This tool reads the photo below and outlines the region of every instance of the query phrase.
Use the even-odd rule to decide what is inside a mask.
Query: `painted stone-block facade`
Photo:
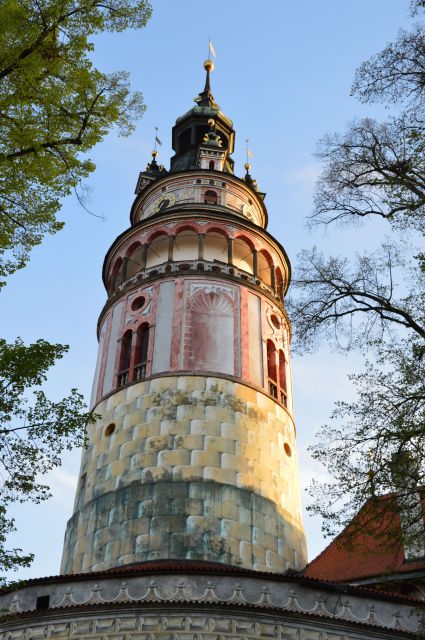
[[[167,376],[133,385],[113,394],[96,408],[103,420],[88,429],[89,445],[83,455],[79,490],[74,514],[68,525],[62,571],[66,573],[101,569],[159,558],[190,558],[216,561],[247,568],[278,571],[305,566],[306,552],[301,520],[297,461],[293,423],[288,413],[273,400],[255,389],[221,378],[198,376]],[[109,425],[115,425],[111,435],[107,435]]]
[[[242,179],[233,174],[232,152],[235,138],[232,123],[206,94],[205,102],[178,119],[173,130],[174,155],[169,172],[156,164],[156,151],[146,171],[140,174],[130,218],[132,225],[115,240],[106,256],[102,273],[108,297],[98,322],[99,350],[93,386],[92,407],[102,418],[87,430],[89,447],[84,451],[74,512],[66,529],[62,573],[104,570],[145,561],[163,559],[208,560],[235,567],[272,572],[304,568],[307,558],[301,515],[290,366],[290,324],[283,305],[290,278],[290,265],[282,245],[266,231],[268,217],[263,195],[248,174]]]

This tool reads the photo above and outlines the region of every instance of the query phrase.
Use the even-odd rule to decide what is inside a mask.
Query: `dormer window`
[[[191,130],[192,129],[188,128],[179,135],[177,143],[178,153],[181,153],[185,151],[190,147],[191,139]]]
[[[216,192],[212,190],[208,190],[205,192],[204,199],[204,203],[209,204],[216,205],[218,202],[218,196]]]

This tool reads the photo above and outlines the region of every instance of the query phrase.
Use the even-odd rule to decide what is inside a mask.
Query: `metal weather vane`
[[[212,44],[210,37],[209,36],[208,47],[208,59],[211,60],[211,54],[215,59],[216,57],[216,52]]]
[[[161,146],[162,146],[162,141],[159,139],[158,134],[158,127],[155,127],[154,145],[154,151],[157,151],[157,144]]]

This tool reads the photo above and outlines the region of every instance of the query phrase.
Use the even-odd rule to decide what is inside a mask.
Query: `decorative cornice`
[[[413,625],[407,625],[400,610],[393,611],[391,624],[385,623],[379,616],[375,604],[369,604],[366,615],[357,615],[353,610],[353,603],[347,598],[340,598],[336,606],[327,608],[325,594],[317,593],[313,595],[313,606],[309,606],[292,586],[288,589],[286,601],[280,603],[269,586],[262,586],[255,598],[249,596],[246,589],[237,581],[226,597],[217,592],[217,584],[211,581],[207,582],[202,593],[197,593],[193,584],[180,578],[171,589],[169,583],[165,584],[152,579],[145,586],[130,584],[124,581],[115,587],[117,592],[113,592],[111,581],[107,581],[102,585],[96,583],[89,589],[86,597],[75,597],[72,588],[66,589],[60,601],[50,606],[49,610],[59,610],[82,607],[108,606],[109,612],[111,606],[121,604],[168,604],[233,606],[280,612],[285,612],[328,619],[330,621],[359,624],[380,629],[395,630],[407,633],[414,633]],[[25,609],[20,606],[18,594],[14,594],[7,612],[3,611],[7,616],[28,613],[32,609]],[[311,591],[304,600],[311,600]]]
[[[127,280],[112,294],[108,298],[99,315],[97,326],[97,337],[99,338],[100,326],[107,311],[122,297],[127,295],[133,291],[151,285],[156,282],[171,278],[175,279],[179,277],[208,279],[229,281],[236,285],[246,287],[264,296],[283,313],[287,323],[290,336],[292,336],[292,326],[283,301],[276,296],[268,287],[257,278],[231,265],[225,264],[217,271],[217,265],[204,260],[195,259],[182,262],[190,266],[182,269],[180,262],[167,262],[141,271]],[[196,268],[198,264],[214,266],[215,270],[201,269]]]

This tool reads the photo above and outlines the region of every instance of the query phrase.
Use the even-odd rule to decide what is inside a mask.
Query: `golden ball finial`
[[[211,117],[208,121],[208,125],[211,127],[215,127],[215,120],[212,118]]]
[[[212,72],[214,69],[214,64],[212,60],[209,59],[205,61],[203,65],[205,70],[208,71]]]
[[[155,158],[156,158],[156,157],[158,154],[159,153],[155,150],[153,150],[152,153],[152,157]]]
[[[245,169],[248,173],[249,171],[251,167],[252,166],[248,163],[247,162],[244,166]]]

